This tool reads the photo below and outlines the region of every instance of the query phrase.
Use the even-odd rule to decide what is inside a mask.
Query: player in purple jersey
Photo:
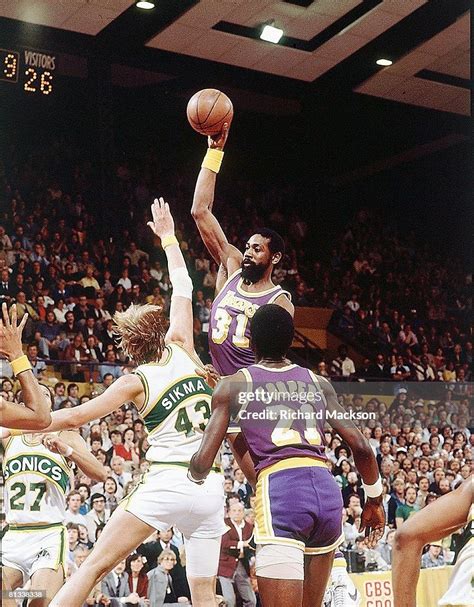
[[[214,138],[208,138],[209,149],[198,177],[193,202],[192,213],[207,249],[219,266],[216,295],[211,312],[209,339],[209,344],[213,365],[223,375],[229,375],[253,363],[254,358],[250,345],[249,321],[260,306],[269,303],[276,303],[293,315],[294,309],[288,293],[272,282],[272,272],[284,255],[284,241],[274,230],[263,229],[251,236],[247,242],[243,253],[229,243],[218,221],[212,212],[217,172],[218,172],[229,130],[227,122],[221,133]]]
[[[370,445],[339,405],[334,389],[326,379],[289,362],[285,355],[292,342],[294,329],[292,317],[279,306],[269,304],[256,311],[251,324],[252,345],[257,363],[221,380],[214,392],[212,402],[213,411],[200,448],[192,458],[188,477],[195,482],[202,482],[211,468],[231,419],[237,420],[257,473],[256,528],[257,555],[256,566],[259,590],[264,607],[313,607],[321,604],[330,572],[335,550],[341,541],[342,527],[341,519],[342,503],[340,490],[326,465],[324,450],[324,421],[328,422],[352,449],[356,465],[362,476],[367,499],[361,518],[361,531],[366,530],[366,543],[372,548],[383,534],[385,521],[382,499],[382,486],[376,461]]]

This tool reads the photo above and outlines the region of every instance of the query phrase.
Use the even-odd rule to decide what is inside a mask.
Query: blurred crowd
[[[383,480],[388,527],[377,550],[365,549],[359,532],[364,496],[349,448],[329,429],[327,435],[329,465],[344,496],[345,548],[352,571],[390,568],[394,529],[427,503],[452,490],[471,474],[473,444],[471,409],[472,349],[469,321],[472,301],[469,280],[458,262],[417,241],[413,231],[395,229],[375,214],[361,210],[327,249],[307,245],[313,234],[303,215],[290,209],[291,191],[262,191],[243,181],[231,192],[219,192],[215,209],[230,242],[241,249],[247,237],[264,225],[281,232],[288,247],[282,264],[275,271],[274,280],[292,293],[295,306],[319,306],[334,309],[330,328],[364,353],[364,363],[356,366],[344,345],[317,365],[317,373],[336,379],[394,381],[391,398],[371,391],[369,382],[364,396],[344,394],[339,398],[346,408],[375,414],[362,428],[377,457]],[[194,175],[161,171],[157,154],[149,153],[138,166],[126,161],[115,164],[107,204],[99,204],[98,178],[89,159],[59,139],[47,148],[21,159],[14,147],[1,172],[0,259],[0,301],[16,302],[19,317],[30,315],[24,332],[25,347],[36,376],[52,385],[55,409],[77,406],[107,389],[119,376],[132,370],[114,340],[112,315],[133,303],[154,303],[167,312],[170,304],[170,282],[163,254],[145,223],[150,202],[155,195],[168,192],[179,240],[194,284],[195,346],[204,362],[208,362],[207,333],[218,269],[205,250],[190,215]],[[96,485],[79,472],[71,481],[66,518],[69,540],[69,574],[79,567],[121,499],[132,491],[149,465],[145,457],[147,441],[143,422],[127,403],[111,415],[80,429],[93,454],[107,467],[108,479]],[[190,596],[185,577],[186,560],[179,529],[154,534],[100,583],[86,604],[159,604],[187,602]],[[229,533],[238,533],[223,544],[219,574],[223,605],[232,605],[233,587],[248,605],[257,604],[251,536],[254,519],[254,495],[226,446],[223,455]],[[457,538],[455,533],[440,544],[427,547],[422,566],[433,567],[451,561]],[[443,396],[434,400],[421,399],[410,392],[410,381],[443,383]],[[17,390],[9,365],[2,360],[2,395],[13,401]]]

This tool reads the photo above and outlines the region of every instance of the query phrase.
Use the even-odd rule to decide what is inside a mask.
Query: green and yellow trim
[[[137,369],[133,373],[138,376],[142,384],[144,392],[144,401],[143,405],[139,409],[137,406],[137,411],[141,416],[146,409],[149,403],[148,404],[149,398],[149,389],[148,382],[145,376],[141,371]]]
[[[26,523],[24,524],[8,524],[8,531],[20,531],[24,532],[33,531],[43,531],[48,529],[57,528],[62,528],[65,530],[63,523],[34,523],[30,524]]]

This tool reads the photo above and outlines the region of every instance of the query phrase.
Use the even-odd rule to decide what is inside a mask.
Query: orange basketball
[[[189,101],[187,107],[187,117],[190,124],[194,130],[201,134],[209,136],[213,136],[221,132],[224,122],[231,123],[233,116],[233,106],[231,101],[225,94],[218,90],[214,89],[204,89],[194,94]]]

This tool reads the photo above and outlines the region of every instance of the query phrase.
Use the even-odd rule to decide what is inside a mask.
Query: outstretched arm
[[[78,428],[84,424],[93,420],[101,418],[109,414],[126,402],[133,401],[139,409],[143,404],[143,387],[140,378],[134,374],[129,374],[120,377],[102,394],[79,406],[54,412],[51,416],[53,422],[44,430],[47,432],[55,432],[61,430],[67,430]]]
[[[317,376],[317,381],[322,388],[327,411],[337,415],[328,419],[329,423],[349,446],[353,453],[355,464],[362,477],[367,500],[361,516],[361,532],[366,530],[367,543],[369,547],[373,547],[382,536],[385,525],[385,516],[382,504],[382,487],[377,462],[369,443],[351,420],[344,417],[345,411],[339,404],[336,393],[330,382],[323,377]]]
[[[194,352],[192,296],[193,285],[188,273],[182,252],[175,234],[174,221],[167,203],[161,198],[155,201],[151,207],[153,220],[147,223],[155,234],[160,237],[166,255],[170,279],[173,289],[170,311],[170,325],[165,338],[165,343],[178,342],[190,353]]]
[[[191,213],[195,221],[204,243],[217,264],[222,265],[228,276],[236,271],[240,266],[243,257],[241,252],[235,247],[229,243],[218,221],[212,211],[214,198],[217,172],[203,166],[197,180]],[[210,150],[217,150],[222,152],[229,132],[229,125],[225,122],[222,132],[215,138],[208,138]]]
[[[107,477],[105,468],[92,454],[88,449],[84,440],[77,432],[65,431],[58,435],[52,434],[46,435],[43,439],[43,443],[50,451],[58,453],[75,463],[85,475],[96,481],[100,481],[104,482]]]
[[[23,353],[21,340],[22,332],[29,314],[24,315],[21,321],[17,326],[17,314],[16,305],[12,305],[12,319],[10,320],[6,303],[2,304],[3,321],[0,319],[0,353],[6,355],[12,364],[13,370],[21,385],[23,400],[25,407],[0,399],[0,425],[10,428],[19,428],[27,430],[41,430],[47,426],[51,419],[50,412],[50,401],[41,388],[31,369],[28,359]]]

